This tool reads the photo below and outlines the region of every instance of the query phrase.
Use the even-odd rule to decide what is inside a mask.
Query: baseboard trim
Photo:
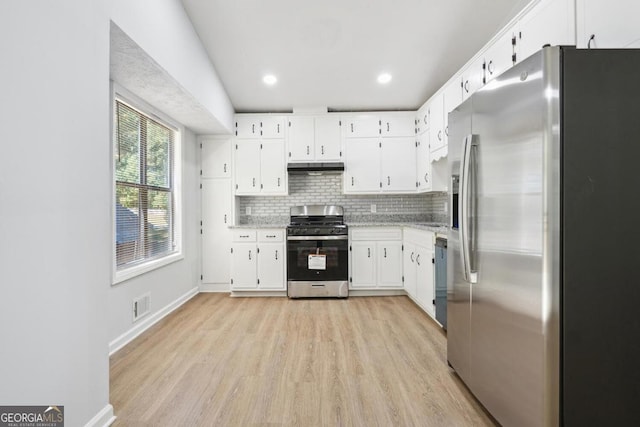
[[[112,355],[152,326],[156,323],[199,293],[199,287],[194,287],[186,293],[156,312],[150,315],[142,320],[129,330],[110,342],[109,345],[109,356]]]
[[[400,289],[396,290],[357,290],[349,289],[349,296],[359,297],[360,296],[397,296],[408,295],[405,291]]]
[[[288,292],[284,291],[241,291],[238,290],[231,292],[230,296],[233,297],[286,297]]]
[[[113,407],[111,404],[107,404],[104,408],[97,413],[84,427],[107,427],[111,425],[116,420],[116,416],[114,414]]]
[[[230,292],[230,284],[226,283],[204,283],[200,284],[200,292]]]

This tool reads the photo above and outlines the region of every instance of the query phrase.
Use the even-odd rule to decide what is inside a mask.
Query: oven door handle
[[[348,236],[346,235],[334,235],[330,236],[287,236],[287,240],[303,241],[326,240],[348,240]]]

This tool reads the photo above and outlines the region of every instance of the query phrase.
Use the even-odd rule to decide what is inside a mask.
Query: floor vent
[[[148,314],[150,311],[150,293],[146,293],[138,297],[133,300],[133,320],[134,322]]]

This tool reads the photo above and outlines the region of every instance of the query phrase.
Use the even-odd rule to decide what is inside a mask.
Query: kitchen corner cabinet
[[[201,223],[202,255],[202,283],[228,285],[230,281],[229,255],[232,238],[229,226],[233,221],[233,195],[231,177],[231,154],[232,138],[206,137],[200,139],[201,153]]]
[[[403,228],[403,238],[404,250],[403,254],[404,280],[405,292],[428,314],[435,319],[434,251],[434,233],[426,230],[419,230],[412,228]]]
[[[638,16],[640,16],[640,2],[636,0],[577,0],[577,44],[579,48],[640,48],[640,25],[638,25]]]
[[[236,139],[234,152],[235,190],[235,195],[287,195],[287,180],[284,151],[284,139]]]
[[[350,281],[349,285],[350,289],[370,290],[377,289],[399,289],[403,287],[402,276],[402,232],[400,228],[390,227],[377,227],[365,228],[357,227],[349,230],[350,238]]]
[[[340,117],[335,115],[313,116],[306,116],[302,115],[298,116],[292,115],[287,119],[288,139],[288,161],[321,162],[340,161],[342,158],[342,123]]]
[[[233,240],[231,252],[231,291],[252,290],[286,290],[285,273],[284,230],[278,229],[239,229],[233,231]]]

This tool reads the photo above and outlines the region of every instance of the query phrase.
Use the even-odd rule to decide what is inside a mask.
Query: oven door
[[[348,281],[348,236],[342,235],[340,236],[289,236],[287,240],[287,281]]]

